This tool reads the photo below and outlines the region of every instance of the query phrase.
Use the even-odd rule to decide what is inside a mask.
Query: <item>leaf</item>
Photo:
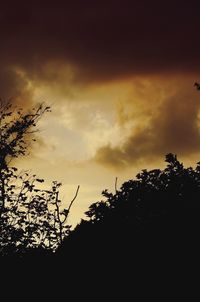
[[[44,179],[38,179],[37,177],[36,181],[42,183],[44,182]]]

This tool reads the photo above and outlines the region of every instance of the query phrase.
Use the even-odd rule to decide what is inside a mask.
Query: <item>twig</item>
[[[67,210],[67,213],[63,222],[63,225],[65,223],[67,219],[71,208],[74,202],[77,197],[80,187],[80,185],[78,185],[74,198],[72,199]]]
[[[74,197],[70,203],[70,204],[67,210],[68,210],[69,213],[71,207],[73,203],[77,197],[80,187],[80,185],[78,185],[76,192]]]
[[[118,190],[117,189],[118,176],[117,178],[116,176],[115,181],[115,192],[116,194]]]

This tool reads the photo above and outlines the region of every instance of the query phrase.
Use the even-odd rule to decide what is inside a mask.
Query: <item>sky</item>
[[[70,221],[73,225],[78,222],[91,203],[101,200],[101,193],[105,188],[113,192],[116,176],[119,188],[124,181],[134,177],[141,169],[164,168],[164,156],[170,152],[175,153],[187,165],[195,165],[200,159],[200,91],[195,90],[194,83],[200,81],[200,44],[199,37],[200,21],[198,1],[127,1],[107,0],[95,1],[64,1],[7,1],[0,7],[0,95],[2,99],[11,99],[16,104],[26,109],[40,102],[44,102],[52,107],[52,113],[44,116],[39,125],[38,139],[28,156],[19,161],[19,167],[29,169],[47,181],[48,186],[53,179],[63,182],[61,194],[64,204],[69,204],[78,184],[81,190],[71,212]]]

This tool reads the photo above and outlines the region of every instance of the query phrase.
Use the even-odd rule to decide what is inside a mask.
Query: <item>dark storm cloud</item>
[[[200,23],[198,5],[195,0],[185,3],[181,1],[166,2],[156,1],[83,1],[57,1],[56,3],[28,1],[18,1],[14,4],[1,4],[0,21],[0,30],[1,46],[0,61],[4,71],[7,66],[17,66],[24,70],[30,78],[41,78],[46,76],[41,73],[41,66],[51,61],[71,64],[77,68],[77,78],[81,81],[102,81],[112,79],[116,77],[120,78],[140,73],[176,72],[181,71],[193,72],[199,70],[200,64],[199,54],[200,48],[198,33]]]
[[[80,0],[76,1],[65,1],[47,2],[27,1],[5,2],[0,6],[0,96],[4,98],[12,97],[19,102],[23,103],[31,101],[35,86],[39,83],[51,86],[59,84],[64,87],[69,79],[65,74],[66,66],[70,66],[73,71],[73,82],[88,85],[92,83],[104,82],[137,76],[151,76],[155,74],[165,74],[167,81],[172,74],[194,75],[193,80],[197,81],[200,68],[200,42],[199,38],[200,18],[199,12],[200,4],[196,1],[120,1],[88,1]],[[181,152],[187,154],[194,152],[200,147],[199,143],[198,120],[199,104],[193,96],[188,106],[189,95],[184,91],[179,90],[178,93],[165,99],[159,109],[159,115],[153,114],[149,123],[141,125],[137,128],[132,127],[132,132],[122,145],[118,147],[105,146],[97,151],[96,160],[107,165],[123,166],[146,157],[153,157],[160,153],[173,152]]]

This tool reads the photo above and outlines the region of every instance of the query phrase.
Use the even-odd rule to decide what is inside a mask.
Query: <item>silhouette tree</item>
[[[164,246],[165,253],[170,249],[180,246],[186,250],[185,245],[191,246],[197,243],[196,239],[199,235],[200,227],[200,163],[197,163],[196,168],[185,168],[174,154],[167,154],[166,159],[167,165],[165,169],[142,170],[141,173],[137,174],[135,179],[125,182],[120,189],[113,193],[104,190],[102,194],[104,198],[100,201],[92,204],[86,213],[87,219],[83,219],[70,234],[66,241],[60,249],[61,254],[68,250],[76,251],[81,249],[85,254],[90,256],[94,253],[96,257],[102,257],[107,258],[102,255],[112,255],[110,259],[114,259],[115,255],[131,260],[136,251],[138,259],[147,251],[150,256],[150,250],[153,249],[152,253],[158,257],[157,250]]]
[[[23,254],[32,249],[44,249],[54,251],[62,242],[64,238],[68,235],[70,227],[67,223],[67,218],[71,207],[78,193],[79,187],[77,189],[74,199],[72,200],[68,209],[63,209],[59,196],[59,190],[61,183],[54,181],[51,188],[48,190],[43,188],[42,183],[45,181],[36,177],[36,175],[30,175],[26,172],[18,172],[18,168],[10,166],[12,159],[26,154],[29,145],[31,140],[35,141],[34,133],[38,131],[35,128],[37,123],[44,113],[50,111],[50,107],[47,107],[42,104],[26,113],[22,109],[14,108],[11,103],[1,102],[0,105],[0,235],[0,255],[6,255],[16,253]]]
[[[22,155],[26,154],[27,147],[30,141],[31,135],[38,131],[33,129],[35,128],[39,120],[45,112],[50,112],[50,107],[41,104],[26,113],[25,114],[22,108],[14,108],[10,102],[6,102],[0,101],[0,142],[1,146],[0,151],[0,169],[6,169],[8,165],[12,159]],[[36,140],[33,137],[32,140]]]

